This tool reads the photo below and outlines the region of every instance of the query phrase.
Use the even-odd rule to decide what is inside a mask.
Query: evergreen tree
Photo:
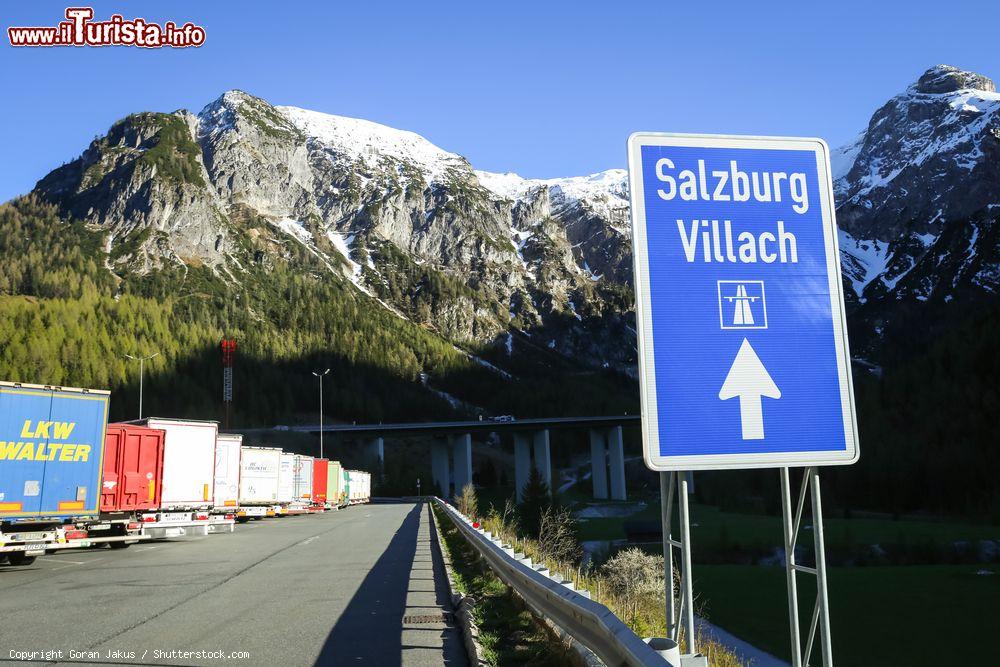
[[[533,538],[537,538],[540,531],[542,515],[546,510],[552,507],[552,499],[548,485],[537,468],[532,466],[529,477],[523,489],[522,502],[518,509],[519,524],[526,535]]]

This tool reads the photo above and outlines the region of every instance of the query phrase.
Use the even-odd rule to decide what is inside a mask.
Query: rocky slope
[[[873,115],[866,130],[852,143],[834,152],[834,176],[845,278],[858,302],[893,300],[950,300],[967,291],[995,294],[1000,284],[1000,261],[994,207],[1000,203],[1000,98],[991,79],[943,65],[931,68],[904,92],[892,98]]]
[[[117,123],[73,162],[50,173],[35,190],[68,214],[107,230],[109,259],[117,272],[146,272],[170,263],[205,264],[224,280],[237,282],[250,263],[265,265],[287,254],[288,244],[299,244],[324,261],[328,268],[401,315],[462,343],[513,347],[512,340],[557,351],[591,365],[631,368],[635,358],[631,309],[628,222],[624,172],[612,171],[586,178],[537,182],[474,171],[464,157],[444,151],[417,135],[365,121],[270,104],[240,91],[229,91],[195,115],[186,112],[134,114]]]
[[[626,172],[616,169],[586,177],[540,180],[474,170],[465,158],[437,147],[420,136],[367,121],[271,104],[240,91],[229,91],[194,115],[187,112],[134,114],[117,123],[76,160],[50,173],[35,191],[72,216],[106,231],[108,263],[120,276],[143,274],[168,265],[207,265],[220,279],[236,284],[250,267],[268,268],[302,250],[319,259],[331,275],[376,299],[375,303],[465,346],[514,354],[521,348],[559,354],[589,366],[631,370],[636,361]],[[938,319],[951,316],[940,310],[995,299],[1000,282],[997,222],[1000,200],[1000,95],[987,77],[943,65],[932,68],[877,110],[858,139],[834,152],[833,163],[844,276],[858,358],[877,359],[886,329],[933,311]]]

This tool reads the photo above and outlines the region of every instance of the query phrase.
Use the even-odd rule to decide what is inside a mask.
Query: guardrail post
[[[591,450],[591,459],[593,490],[593,497],[596,499],[608,499],[608,485],[607,474],[608,470],[607,461],[607,451],[604,434],[601,430],[591,429],[589,431]]]
[[[528,481],[530,475],[531,461],[529,444],[526,436],[521,433],[514,433],[515,484],[516,488],[516,498],[517,502],[522,502],[523,496],[524,488]]]

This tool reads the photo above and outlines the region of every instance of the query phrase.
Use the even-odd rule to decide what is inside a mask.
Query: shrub
[[[470,518],[475,519],[478,514],[478,501],[475,489],[472,483],[467,483],[461,490],[460,494],[456,496],[455,503],[460,512]]]

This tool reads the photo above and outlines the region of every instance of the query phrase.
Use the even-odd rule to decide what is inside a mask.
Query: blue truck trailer
[[[107,539],[89,539],[86,526],[99,519],[104,450],[110,395],[108,391],[0,382],[0,559],[5,557],[12,565],[28,564],[47,550],[89,546]],[[126,537],[134,538],[139,532],[137,527]]]

